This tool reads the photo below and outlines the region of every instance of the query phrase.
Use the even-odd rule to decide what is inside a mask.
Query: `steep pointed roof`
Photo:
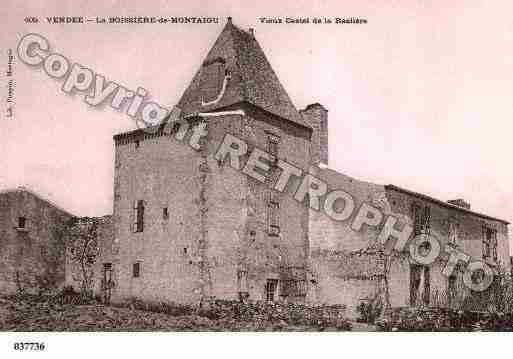
[[[247,102],[282,118],[306,127],[311,128],[302,118],[293,104],[272,68],[260,46],[252,34],[237,28],[228,17],[227,23],[195,75],[191,83],[178,102],[178,106],[184,114],[211,111],[242,102]]]

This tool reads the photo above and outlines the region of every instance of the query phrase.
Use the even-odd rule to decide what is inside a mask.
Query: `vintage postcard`
[[[366,332],[362,345],[381,336],[374,332],[412,332],[501,332],[513,330],[513,287],[508,226],[513,217],[513,172],[510,167],[513,69],[513,6],[507,2],[377,1],[248,2],[152,1],[48,1],[20,2],[8,0],[1,4],[0,239],[0,335],[0,344],[9,356],[19,352],[49,353],[63,341],[47,332],[73,333],[85,352],[110,353],[114,348],[95,343],[93,332],[134,346],[145,340],[177,340],[176,333],[185,331],[194,346],[209,332],[231,332],[221,338],[246,341],[245,348],[283,336],[310,346],[325,335],[346,343],[352,332]],[[265,332],[261,338],[247,337],[248,332]]]

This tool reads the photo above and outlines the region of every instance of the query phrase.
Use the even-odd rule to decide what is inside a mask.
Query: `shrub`
[[[343,316],[346,306],[322,306],[312,307],[300,304],[284,304],[260,302],[251,302],[243,303],[239,301],[225,300],[211,300],[204,307],[165,302],[149,302],[133,298],[118,306],[167,314],[173,316],[195,315],[215,321],[219,324],[225,325],[232,328],[237,327],[250,327],[254,330],[269,330],[269,325],[276,329],[287,329],[283,326],[306,326],[321,329],[329,328],[339,330],[351,330],[351,325]]]
[[[497,315],[481,312],[456,310],[447,308],[433,308],[429,309],[407,308],[395,308],[389,314],[387,318],[377,323],[378,327],[384,331],[464,331],[487,330],[501,330],[497,327],[504,324],[499,324]]]
[[[321,328],[334,328],[338,330],[350,330],[352,325],[342,316],[345,311],[345,306],[318,306],[314,307],[295,303],[269,303],[260,301],[243,303],[238,301],[220,300],[214,300],[209,303],[209,309],[200,310],[199,314],[213,320],[229,320],[239,322],[248,322],[271,323],[279,325],[306,326]]]
[[[155,313],[163,313],[172,316],[179,316],[190,315],[194,314],[196,310],[193,306],[171,302],[157,301],[144,301],[134,297],[128,300],[124,303],[117,304],[113,304],[114,306],[123,307],[128,307],[132,309],[154,312]]]
[[[51,302],[63,305],[69,304],[72,305],[84,305],[97,304],[96,300],[92,297],[87,297],[80,293],[74,290],[73,286],[69,285],[70,286],[64,286],[60,292],[56,295],[49,298],[50,302]]]
[[[371,324],[374,324],[376,320],[380,317],[383,311],[384,306],[382,301],[379,296],[375,296],[375,297],[363,300],[357,307],[357,310],[360,315],[359,321]]]

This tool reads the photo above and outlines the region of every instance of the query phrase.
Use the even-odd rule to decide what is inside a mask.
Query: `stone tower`
[[[149,300],[162,300],[190,303],[198,303],[212,298],[237,299],[303,301],[307,291],[306,268],[308,253],[308,212],[306,207],[292,198],[294,188],[288,188],[284,194],[271,189],[279,170],[273,161],[263,184],[229,165],[231,158],[219,160],[213,156],[228,133],[246,142],[250,151],[255,148],[263,149],[306,171],[311,163],[310,144],[312,129],[295,108],[251,31],[247,32],[236,27],[229,18],[224,28],[177,104],[191,129],[183,141],[176,140],[178,132],[161,130],[151,134],[138,130],[114,136],[115,146],[115,193],[114,210],[115,236],[119,249],[118,284],[112,300],[134,297]],[[188,146],[189,135],[196,126],[204,126],[207,134],[199,148]]]

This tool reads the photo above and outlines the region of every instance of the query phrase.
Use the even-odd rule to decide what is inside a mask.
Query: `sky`
[[[8,48],[15,50],[22,36],[31,32],[44,35],[53,50],[130,89],[144,87],[155,102],[171,107],[177,102],[223,27],[228,16],[242,29],[254,28],[255,36],[296,107],[300,110],[310,103],[319,102],[329,110],[330,167],[358,179],[383,184],[393,184],[443,200],[465,198],[474,210],[513,222],[513,167],[510,163],[513,104],[511,100],[513,78],[513,2],[507,1],[447,1],[255,1],[244,4],[221,1],[98,1],[52,2],[33,1],[29,4],[8,0],[3,2],[0,18],[0,61],[2,85],[0,109],[0,190],[25,185],[77,215],[97,216],[112,213],[114,158],[113,134],[136,128],[126,113],[109,107],[93,108],[84,103],[83,94],[69,95],[60,90],[63,81],[50,78],[40,67],[32,68],[18,61],[14,64],[14,117],[6,117],[7,78],[5,74]],[[136,16],[219,16],[218,24],[47,24],[46,16]],[[260,17],[366,18],[367,24],[263,24]],[[39,17],[39,24],[26,24],[23,19],[28,16]]]

